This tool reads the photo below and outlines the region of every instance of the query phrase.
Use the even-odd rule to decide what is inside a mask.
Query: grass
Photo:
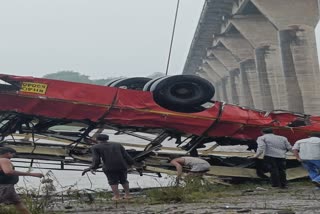
[[[248,181],[243,183],[230,186],[207,182],[198,178],[193,178],[195,179],[186,180],[184,185],[176,186],[178,185],[173,185],[169,187],[162,187],[154,189],[148,190],[146,192],[147,197],[150,204],[173,203],[179,203],[202,202],[208,199],[209,200],[219,199],[223,198],[234,197],[251,194],[252,191],[256,195],[273,195],[277,191],[281,190],[267,191],[263,191],[264,189],[266,190],[270,189],[270,184],[265,181],[260,181],[256,182]],[[293,187],[298,187],[313,186],[308,179],[306,179],[293,182],[289,184]],[[297,193],[292,187],[288,194],[295,196]],[[260,187],[261,191],[256,191],[256,187]]]
[[[3,214],[17,214],[16,210],[15,209],[12,205],[8,206],[9,205],[0,205],[0,213]]]
[[[181,185],[177,185],[173,181],[171,186],[166,187],[162,187],[145,190],[142,195],[129,202],[125,201],[119,203],[127,203],[136,204],[137,206],[144,205],[162,204],[185,203],[207,202],[211,203],[214,201],[223,200],[228,201],[228,197],[239,197],[252,194],[257,195],[273,195],[278,190],[266,191],[255,191],[258,186],[264,189],[270,189],[270,185],[266,181],[254,182],[250,181],[230,186],[223,185],[214,183],[210,183],[197,177],[193,177],[185,180]],[[110,200],[112,196],[111,192],[101,191],[90,193],[86,191],[74,189],[70,189],[64,193],[64,196],[55,194],[55,189],[49,181],[44,185],[43,183],[40,188],[30,189],[20,189],[21,197],[23,201],[31,212],[33,214],[56,213],[64,213],[63,211],[59,212],[49,212],[51,209],[50,205],[57,203],[61,204],[65,207],[78,208],[87,207],[91,207],[95,208],[109,206],[115,203]],[[301,187],[312,186],[311,182],[307,179],[289,183],[291,187],[297,187],[301,189]],[[0,214],[16,214],[15,209],[11,206],[6,206],[0,205]],[[296,192],[295,188],[289,191],[289,196],[296,197],[300,194]]]
[[[151,204],[164,203],[181,203],[196,202],[200,201],[204,199],[220,196],[223,194],[226,196],[229,194],[223,193],[229,188],[223,185],[213,184],[208,182],[198,177],[191,177],[186,179],[184,185],[172,185],[168,187],[162,187],[155,189],[147,190],[146,193],[148,199]]]

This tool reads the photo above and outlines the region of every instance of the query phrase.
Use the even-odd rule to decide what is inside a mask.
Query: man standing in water
[[[121,184],[125,192],[125,199],[130,199],[129,187],[129,183],[127,179],[127,172],[128,166],[134,165],[134,161],[121,144],[108,142],[110,136],[103,134],[99,134],[96,139],[99,143],[91,147],[93,157],[91,166],[89,168],[85,169],[82,175],[91,170],[96,170],[99,166],[101,162],[101,158],[103,163],[102,166],[103,171],[107,177],[109,185],[110,185],[114,195],[112,200],[117,200],[121,199],[118,187],[119,183]]]
[[[44,175],[40,173],[36,173],[22,172],[14,170],[14,168],[10,159],[13,158],[16,153],[17,152],[13,149],[8,147],[0,147],[0,203],[11,204],[13,204],[18,212],[22,214],[30,214],[30,213],[23,203],[22,203],[20,198],[16,192],[14,186],[19,180],[19,176],[29,176],[42,178]]]

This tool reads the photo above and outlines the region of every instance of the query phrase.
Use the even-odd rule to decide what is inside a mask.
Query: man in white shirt
[[[303,167],[307,170],[312,181],[312,182],[316,184],[319,189],[320,185],[320,133],[312,133],[309,138],[299,140],[295,143],[293,148],[293,152],[297,159],[298,160],[302,163]]]
[[[266,164],[270,167],[270,178],[272,187],[287,188],[286,169],[286,153],[292,149],[292,148],[286,137],[281,136],[273,134],[272,128],[264,128],[262,131],[263,135],[257,138],[258,148],[256,154],[251,158],[257,158],[264,153],[264,160]]]

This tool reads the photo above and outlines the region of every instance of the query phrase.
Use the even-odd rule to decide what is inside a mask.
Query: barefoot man
[[[117,143],[109,142],[109,136],[105,134],[101,134],[96,137],[98,144],[94,145],[91,149],[93,157],[91,166],[83,171],[82,175],[89,171],[96,170],[99,166],[102,159],[102,167],[103,171],[107,177],[109,185],[111,186],[112,191],[114,195],[112,200],[117,200],[121,199],[118,187],[119,184],[121,184],[125,192],[124,198],[127,199],[131,198],[129,191],[129,183],[127,179],[127,171],[128,167],[134,164],[134,161],[121,144]]]

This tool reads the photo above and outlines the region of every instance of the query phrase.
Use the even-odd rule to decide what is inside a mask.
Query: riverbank
[[[290,183],[290,187],[287,189],[270,188],[268,184],[263,183],[257,184],[237,184],[229,187],[223,186],[219,186],[211,190],[200,195],[196,193],[188,193],[189,198],[183,196],[184,193],[179,190],[175,190],[163,188],[154,189],[150,192],[146,191],[142,191],[134,195],[134,198],[130,200],[123,200],[115,202],[110,200],[111,194],[89,203],[79,203],[73,200],[63,204],[58,204],[46,213],[80,213],[84,214],[95,213],[117,213],[121,214],[134,213],[167,213],[171,214],[178,213],[193,214],[216,213],[255,213],[260,214],[283,213],[294,213],[298,214],[307,213],[320,213],[320,190],[315,190],[315,187],[306,180],[304,181],[294,182]],[[173,194],[177,194],[175,198]]]

